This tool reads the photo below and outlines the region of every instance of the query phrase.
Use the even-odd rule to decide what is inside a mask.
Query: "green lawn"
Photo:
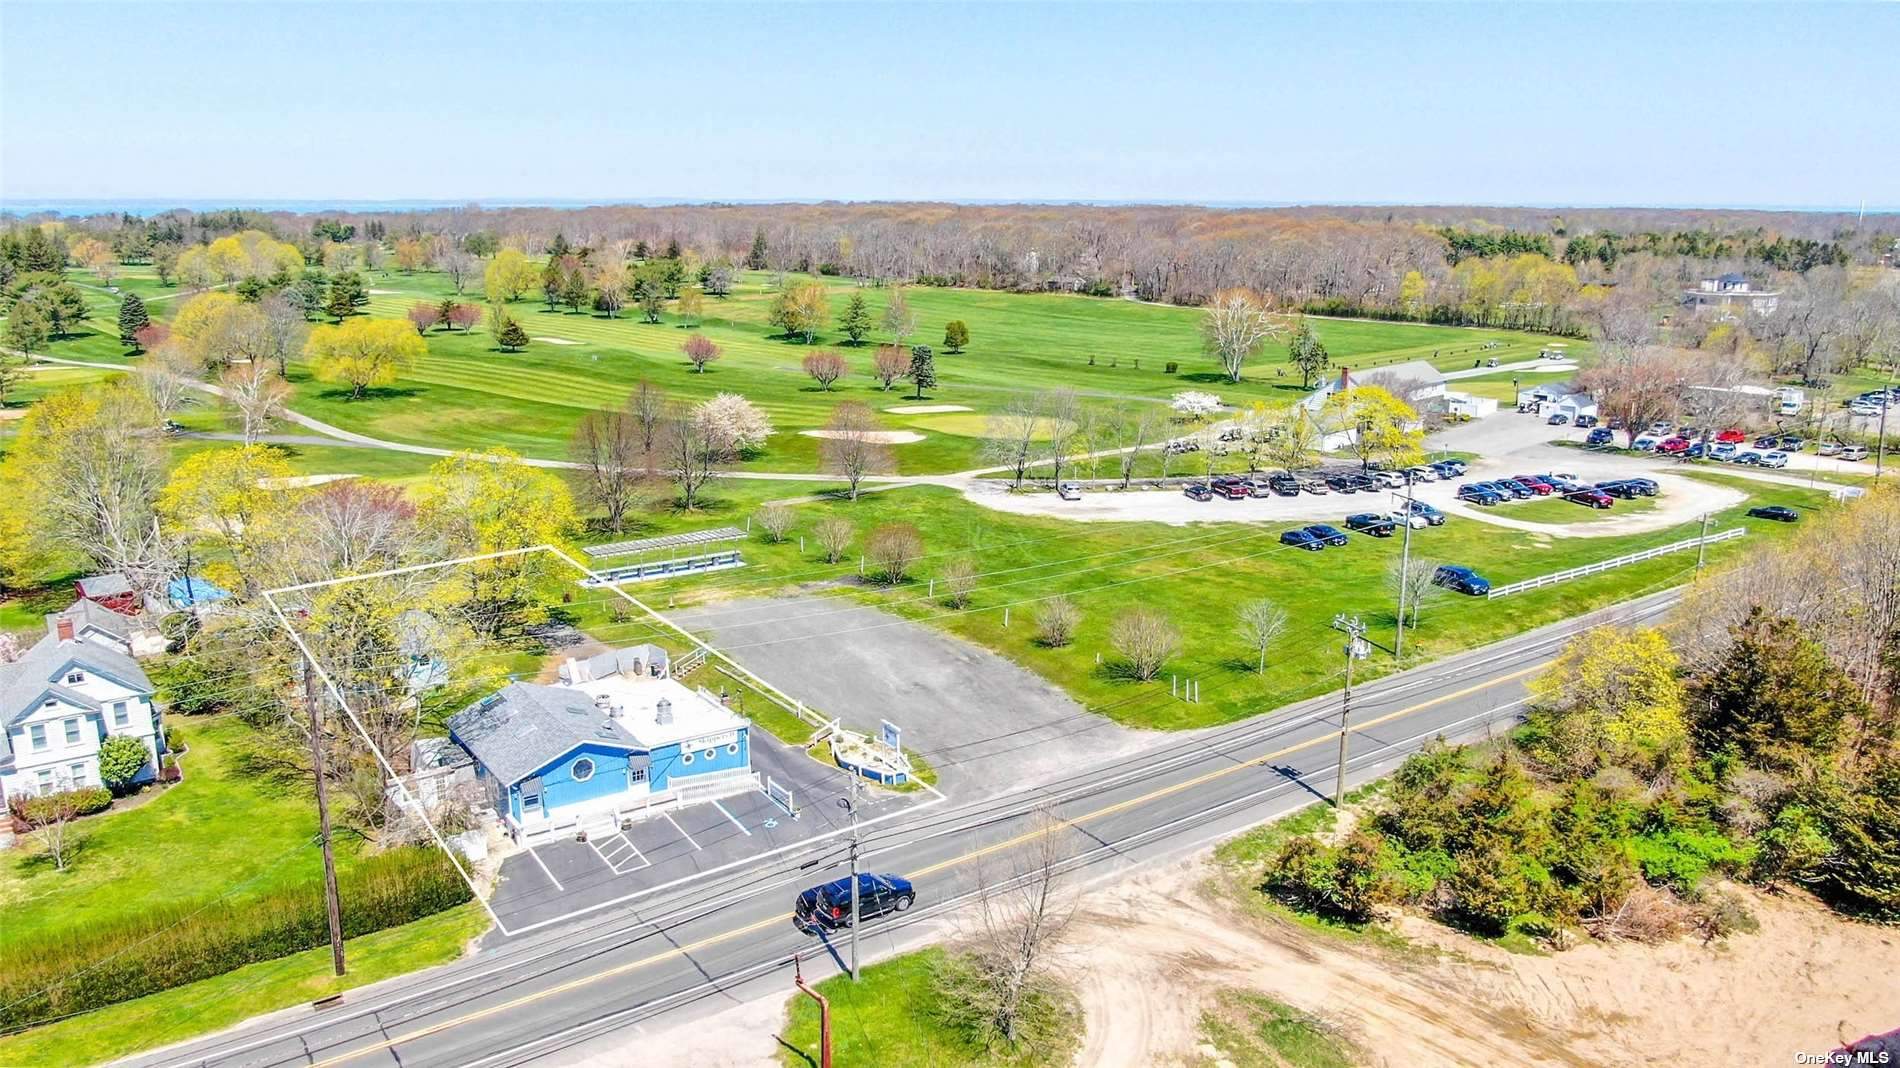
[[[846,974],[817,983],[815,988],[831,1002],[834,1062],[840,1068],[868,1068],[897,1065],[954,1068],[967,1065],[1036,1066],[1065,1064],[1071,1054],[1065,1049],[1060,1056],[994,1056],[938,1024],[933,1014],[936,1002],[931,973],[945,951],[931,947],[861,969],[862,981],[854,985]],[[800,992],[787,1002],[787,1025],[781,1036],[780,1062],[790,1068],[814,1068],[819,1062],[819,1016],[816,1003]]]
[[[1555,495],[1531,500],[1511,502],[1497,507],[1497,514],[1524,521],[1555,524],[1600,521],[1650,513],[1656,509],[1660,498],[1639,497],[1630,499],[1616,499],[1612,509],[1599,509],[1575,503]]]
[[[250,729],[233,719],[170,717],[166,723],[190,748],[181,758],[186,779],[156,795],[78,822],[81,849],[66,871],[56,871],[37,846],[26,840],[0,856],[0,959],[12,940],[94,921],[133,915],[160,904],[199,901],[226,893],[241,895],[289,885],[307,885],[321,878],[321,861],[314,841],[317,825],[314,801],[294,790],[280,791],[260,784],[240,767],[238,745]],[[340,836],[337,851],[339,866],[346,869],[358,856],[354,841]]]
[[[865,374],[872,348],[843,346],[843,337],[828,333],[813,347],[778,338],[766,321],[771,300],[766,274],[751,273],[728,299],[709,299],[703,330],[726,353],[703,374],[694,373],[677,349],[689,330],[670,312],[662,324],[554,310],[525,299],[513,307],[531,337],[546,338],[513,355],[497,352],[483,328],[468,334],[431,333],[427,358],[397,383],[352,402],[345,391],[293,374],[295,408],[346,428],[396,440],[452,447],[504,445],[535,456],[560,457],[576,421],[588,410],[617,401],[642,377],[683,399],[698,400],[724,390],[744,393],[767,411],[780,431],[747,466],[759,470],[815,470],[818,441],[795,432],[824,425],[834,404],[848,398],[883,409],[913,401],[907,389],[882,390]],[[973,413],[884,414],[890,428],[922,431],[925,441],[893,447],[902,473],[933,473],[976,467],[985,416],[1021,390],[1069,385],[1093,404],[1162,401],[1179,389],[1210,389],[1231,403],[1284,403],[1301,395],[1300,379],[1287,368],[1283,344],[1270,345],[1239,384],[1228,383],[1200,348],[1197,310],[1091,297],[911,287],[906,291],[920,326],[912,341],[936,346],[940,384],[927,401],[968,405]],[[1512,360],[1533,356],[1547,338],[1512,332],[1317,318],[1314,324],[1338,363],[1363,368],[1419,358],[1453,369],[1481,356]],[[451,295],[444,275],[372,273],[370,314],[398,318],[413,304]],[[51,345],[51,354],[126,363],[114,326],[117,298],[89,289],[96,302],[94,332]],[[819,390],[798,367],[804,354],[837,346],[854,372],[829,392]],[[962,318],[973,332],[968,350],[955,356],[941,351],[943,323]],[[848,280],[824,279],[838,314],[856,287]],[[880,313],[889,291],[867,290],[873,315]],[[143,272],[135,271],[123,284],[156,286]],[[176,300],[153,301],[154,314],[169,314]]]
[[[1213,1006],[1201,1016],[1202,1039],[1219,1053],[1215,1063],[1241,1068],[1350,1068],[1365,1062],[1346,1038],[1313,1016],[1272,997],[1243,990],[1226,990],[1219,993]]]
[[[995,513],[936,487],[907,487],[848,500],[799,505],[791,540],[775,546],[755,537],[743,544],[748,566],[742,570],[640,585],[633,592],[657,606],[792,590],[837,592],[949,631],[1026,665],[1106,716],[1136,726],[1177,729],[1230,722],[1337,687],[1340,668],[1329,622],[1340,611],[1362,614],[1375,641],[1392,644],[1394,603],[1384,578],[1400,550],[1399,540],[1355,537],[1348,547],[1313,553],[1282,548],[1276,538],[1286,524],[1209,524],[1178,528],[1149,524],[1084,524]],[[1426,605],[1421,626],[1406,636],[1408,661],[1444,655],[1687,580],[1695,555],[1684,552],[1519,596],[1488,600],[1441,594]],[[1645,533],[1576,541],[1454,517],[1446,526],[1415,532],[1412,549],[1418,558],[1474,566],[1498,585],[1680,539],[1696,532],[1696,523]],[[814,542],[801,553],[796,538],[826,515],[845,516],[864,535],[880,524],[903,521],[920,528],[927,553],[908,583],[891,590],[857,584],[857,547],[838,565],[825,565]],[[1182,647],[1157,683],[1135,683],[1116,674],[1108,632],[1114,618],[1135,602],[1164,611],[1183,634]],[[1292,625],[1271,651],[1266,675],[1256,674],[1235,630],[1236,606],[1265,596],[1288,610]],[[1069,594],[1084,613],[1074,642],[1063,649],[1038,645],[1033,618],[1043,598]],[[984,573],[967,608],[957,610],[929,597],[929,580],[957,558],[969,559]],[[1749,546],[1790,533],[1787,525],[1742,519],[1747,502],[1714,516],[1713,530],[1744,523],[1750,537],[1710,547],[1710,564],[1752,551]],[[588,597],[571,606],[588,629],[608,641],[641,641],[654,633],[648,623],[607,621],[604,597]],[[1742,488],[1806,510],[1826,505],[1824,493],[1754,484]],[[743,506],[699,518],[670,514],[652,529],[669,530],[734,521]],[[1202,701],[1192,704],[1169,697],[1169,673],[1200,678]],[[729,634],[722,644],[742,660],[747,644],[774,640],[758,630]],[[1361,672],[1392,671],[1393,658],[1376,654]],[[1591,511],[1565,502],[1545,502],[1583,520]]]
[[[212,978],[0,1039],[0,1064],[55,1067],[95,1064],[233,1026],[255,1015],[282,1009],[456,959],[490,924],[479,904],[471,903],[415,922],[346,942],[347,975],[334,977],[328,946],[252,965]]]

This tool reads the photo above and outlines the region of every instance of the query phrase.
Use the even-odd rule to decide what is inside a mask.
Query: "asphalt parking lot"
[[[658,810],[619,833],[582,842],[569,837],[543,839],[503,860],[501,877],[489,903],[510,933],[614,902],[629,901],[700,877],[749,866],[769,856],[848,831],[849,814],[836,802],[848,792],[849,777],[758,731],[752,735],[753,771],[791,790],[797,816],[791,816],[760,790]],[[927,794],[896,794],[872,789],[860,792],[861,820],[889,817],[927,799]]]

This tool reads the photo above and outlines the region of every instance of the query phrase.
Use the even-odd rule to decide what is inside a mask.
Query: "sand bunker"
[[[293,476],[282,478],[258,478],[259,487],[265,489],[280,489],[303,488],[323,485],[328,483],[361,477],[355,474],[339,473]]]
[[[885,409],[888,413],[909,415],[960,412],[966,412],[974,410],[967,406],[946,404],[947,405],[910,405],[890,407]]]
[[[872,441],[889,444],[905,444],[918,442],[924,440],[925,435],[910,431],[871,431],[866,433],[867,438]],[[801,435],[817,438],[837,438],[845,436],[845,432],[818,429],[799,431]]]
[[[535,341],[564,346],[581,344],[580,342],[572,340],[560,338],[535,336],[530,339]]]

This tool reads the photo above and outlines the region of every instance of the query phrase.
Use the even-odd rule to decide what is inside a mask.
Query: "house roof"
[[[92,642],[62,641],[50,633],[34,645],[18,661],[0,666],[0,719],[10,726],[32,710],[50,687],[58,686],[61,677],[72,665],[109,679],[131,689],[150,694],[153,686],[136,661],[127,654]],[[82,707],[97,707],[97,702],[74,693]]]
[[[126,577],[120,573],[110,573],[101,575],[91,576],[78,580],[76,585],[82,596],[87,598],[116,597],[132,593],[132,588]]]
[[[132,618],[87,599],[79,599],[62,611],[45,616],[48,635],[56,635],[59,620],[66,619],[73,623],[75,636],[89,628],[98,630],[120,641],[128,641],[135,625]]]
[[[451,717],[449,724],[453,736],[495,776],[507,784],[517,783],[578,746],[590,742],[634,749],[643,748],[627,730],[596,706],[590,695],[572,688],[516,682]]]

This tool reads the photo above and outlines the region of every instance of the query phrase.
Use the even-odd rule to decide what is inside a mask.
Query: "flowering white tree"
[[[720,393],[696,407],[693,412],[693,419],[709,437],[726,443],[736,452],[760,447],[774,431],[767,416],[749,400],[737,393]]]
[[[1175,394],[1170,402],[1173,410],[1183,418],[1201,418],[1212,414],[1220,410],[1222,406],[1221,398],[1215,394],[1199,391],[1184,391]]]

